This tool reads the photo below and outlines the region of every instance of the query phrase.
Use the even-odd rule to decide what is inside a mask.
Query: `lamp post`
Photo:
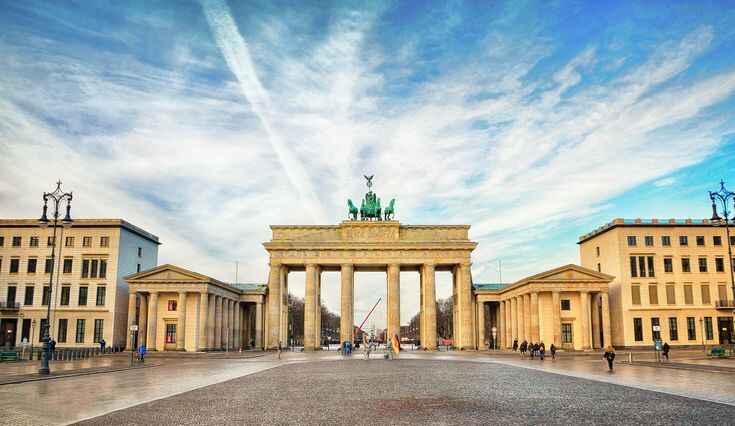
[[[50,329],[52,290],[55,260],[56,234],[60,213],[59,209],[62,202],[66,201],[66,216],[60,221],[63,228],[70,228],[73,222],[70,216],[70,212],[72,197],[72,192],[64,193],[61,189],[61,181],[58,181],[56,189],[52,192],[48,193],[44,192],[43,197],[44,204],[42,216],[39,220],[39,226],[46,229],[50,224],[53,230],[51,258],[51,266],[49,282],[49,294],[48,299],[46,321],[41,331],[43,336],[42,362],[39,370],[39,374],[50,374],[49,364],[50,352]],[[49,220],[47,216],[48,206],[49,201],[53,208],[53,219]]]
[[[719,191],[715,192],[709,191],[709,195],[712,205],[713,214],[711,220],[716,225],[725,225],[728,251],[729,266],[730,272],[731,286],[733,293],[733,299],[735,299],[735,277],[733,267],[733,263],[729,229],[730,213],[727,206],[728,201],[732,199],[735,201],[735,193],[727,190],[722,179],[720,183],[721,186]],[[719,203],[722,209],[722,218],[718,213],[717,203]],[[732,219],[735,219],[735,215],[734,214]]]

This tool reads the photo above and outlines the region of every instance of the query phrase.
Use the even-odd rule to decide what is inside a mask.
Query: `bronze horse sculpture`
[[[384,214],[384,220],[388,221],[393,219],[395,212],[395,199],[396,198],[392,199],[391,200],[386,208],[385,207]]]

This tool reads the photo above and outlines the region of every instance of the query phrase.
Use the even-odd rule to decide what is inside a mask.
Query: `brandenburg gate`
[[[420,342],[425,349],[434,350],[437,344],[436,301],[435,271],[451,271],[453,275],[453,294],[457,304],[454,310],[454,333],[455,346],[466,349],[475,349],[475,311],[470,269],[471,254],[477,244],[468,239],[469,225],[403,225],[393,220],[382,221],[348,220],[337,225],[317,226],[272,226],[272,240],[263,244],[270,255],[270,268],[268,282],[268,301],[266,321],[266,348],[276,348],[287,341],[288,308],[287,301],[289,271],[305,271],[305,303],[304,350],[313,350],[320,345],[320,300],[321,272],[326,271],[339,271],[341,275],[341,292],[340,327],[341,341],[353,340],[354,308],[354,273],[358,271],[385,271],[387,276],[387,336],[400,335],[400,271],[417,271],[420,275]]]

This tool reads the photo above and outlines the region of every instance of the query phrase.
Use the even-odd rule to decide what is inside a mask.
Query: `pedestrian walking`
[[[533,343],[529,345],[530,347],[529,351],[530,355],[530,358],[533,359],[537,355],[538,349],[538,345],[537,343]]]
[[[104,353],[106,345],[106,343],[104,339],[101,339],[100,342],[100,349],[101,353]]]
[[[603,358],[607,360],[609,371],[613,371],[613,362],[615,358],[615,353],[614,348],[610,345],[611,346],[607,346],[604,350]]]
[[[519,346],[518,340],[516,337],[513,342],[512,349],[514,352],[518,350]]]
[[[144,344],[142,344],[138,349],[138,359],[141,363],[144,362],[145,352],[146,354],[146,348]]]
[[[543,362],[545,355],[545,346],[543,342],[542,341],[539,345],[539,354],[540,360],[542,360]]]
[[[552,343],[550,346],[550,353],[552,357],[552,360],[555,360],[555,355],[557,350],[556,346]]]
[[[666,361],[669,361],[669,356],[670,348],[669,344],[665,342],[662,347],[662,354]]]
[[[524,340],[520,345],[520,354],[522,359],[525,358],[527,347],[528,349],[528,343]]]
[[[49,349],[50,355],[52,358],[55,352],[56,342],[54,339],[50,339],[49,344]]]

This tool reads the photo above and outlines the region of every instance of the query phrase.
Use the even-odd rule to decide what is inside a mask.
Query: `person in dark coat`
[[[542,341],[539,345],[539,356],[542,361],[544,360],[545,354],[545,346],[543,342]]]
[[[521,358],[525,358],[526,351],[528,347],[528,343],[524,340],[520,345],[520,350]]]
[[[668,361],[669,361],[669,356],[670,348],[669,344],[665,342],[662,347],[662,354],[664,358]]]
[[[518,339],[514,339],[513,343],[512,348],[514,352],[518,350],[519,345],[518,343]]]
[[[555,360],[555,355],[557,350],[556,346],[552,343],[549,348],[551,356],[552,356],[552,360]]]
[[[607,346],[604,350],[603,358],[607,360],[609,371],[613,371],[613,362],[615,358],[615,352],[613,347],[611,346]]]
[[[100,350],[103,354],[104,353],[106,345],[106,341],[103,339],[101,339],[99,345],[100,343]]]

